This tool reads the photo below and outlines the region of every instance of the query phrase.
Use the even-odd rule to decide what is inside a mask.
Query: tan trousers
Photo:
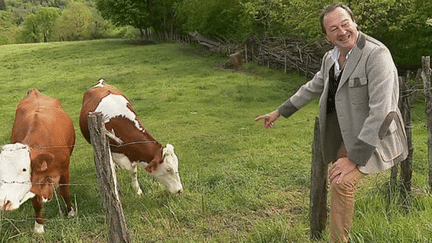
[[[355,202],[355,198],[354,197],[356,189],[357,184],[360,182],[364,175],[357,168],[344,177],[343,181],[339,184],[336,184],[336,180],[333,180],[333,183],[330,184],[330,193],[331,197],[330,202],[330,237],[329,241],[333,243],[334,242],[340,243],[341,242],[349,242],[349,233],[351,229],[353,218]],[[344,145],[340,152],[338,157],[346,157],[347,155]]]

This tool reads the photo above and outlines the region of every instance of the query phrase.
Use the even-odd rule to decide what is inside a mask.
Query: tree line
[[[253,34],[268,36],[295,36],[304,38],[310,42],[323,37],[318,17],[321,10],[324,6],[336,1],[333,0],[159,0],[87,0],[83,1],[63,0],[0,0],[0,44],[7,42],[34,42],[101,38],[115,36],[132,36],[138,33],[142,38],[146,32],[162,32],[169,35],[186,34],[191,31],[196,31],[204,35],[222,38],[231,42],[240,43]],[[344,1],[353,11],[360,30],[384,42],[391,50],[398,67],[404,69],[413,69],[421,66],[420,56],[432,53],[432,1],[416,0],[346,0]],[[7,31],[16,28],[21,35]]]
[[[184,22],[183,27],[188,30],[195,30],[203,34],[216,36],[221,35],[240,40],[253,33],[260,33],[271,36],[299,36],[311,41],[323,37],[319,19],[319,15],[323,7],[329,4],[341,1],[327,0],[311,0],[307,1],[299,0],[190,0],[177,7],[179,16]],[[380,40],[390,48],[399,69],[416,69],[421,67],[421,56],[432,54],[432,25],[428,24],[432,17],[432,1],[416,0],[344,0],[343,2],[353,10],[360,30]]]
[[[126,28],[127,27],[119,28],[113,25],[110,20],[104,19],[96,8],[92,0],[84,1],[60,0],[0,0],[0,45],[9,44],[32,43],[56,41],[70,41],[77,40],[94,39],[119,36],[122,37],[129,28],[133,32],[137,32],[132,27]]]

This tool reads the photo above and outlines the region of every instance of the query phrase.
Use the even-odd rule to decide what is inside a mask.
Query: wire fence
[[[40,183],[28,181],[7,181],[3,179],[0,179],[0,185],[5,184],[21,184],[42,185],[46,185],[55,186],[55,189],[59,187],[65,186],[72,187],[85,187],[98,188],[98,184],[96,181],[93,183],[69,183],[65,184],[59,183]],[[76,217],[71,218],[66,216],[66,205],[62,197],[58,197],[58,192],[54,190],[53,201],[52,199],[51,204],[55,202],[57,206],[60,215],[56,218],[43,218],[44,221],[49,224],[53,222],[66,221],[71,221],[76,220]],[[17,231],[19,236],[21,230],[16,225],[16,224],[25,222],[29,221],[34,222],[38,218],[29,216],[24,218],[15,218],[7,216],[8,212],[0,211],[0,233],[3,226],[9,225]],[[86,144],[77,144],[79,145],[65,146],[42,146],[30,147],[26,146],[13,149],[16,150],[29,150],[32,148],[47,150],[83,147],[88,147],[92,145]],[[140,144],[153,143],[157,143],[157,141],[135,141],[131,142],[122,144],[110,144],[111,147],[123,147]],[[74,198],[73,207],[78,217],[79,208],[78,202],[75,193]],[[105,214],[102,212],[99,214],[90,216],[93,218],[100,218],[105,220],[106,218]],[[7,240],[10,240],[18,235],[14,235]]]
[[[63,211],[66,207],[64,201],[57,195],[57,191],[55,189],[55,202],[57,203],[59,212],[59,218],[44,218],[44,221],[48,222],[65,221],[71,221],[76,219],[70,218],[63,216],[67,213]],[[0,212],[0,231],[2,226],[9,224],[18,231],[18,227],[13,223],[20,223],[28,221],[34,221],[38,218],[32,217],[28,217],[20,219],[6,217],[7,212]],[[422,84],[416,84],[410,88],[412,89],[406,90],[402,97],[412,97],[412,95],[416,93],[425,94],[425,90]],[[93,183],[79,183],[57,184],[50,184],[59,187],[63,186],[67,186],[90,187],[97,188],[99,183],[95,182]],[[41,149],[47,149],[47,150],[59,148],[68,148],[87,147],[92,146],[86,143],[84,144],[79,144],[71,146],[53,146],[35,147]],[[110,144],[111,147],[122,147],[140,144],[150,143],[154,143],[157,141],[136,141],[123,144]],[[30,181],[6,181],[0,178],[0,184],[32,184],[36,185],[45,183],[33,183]],[[100,214],[90,216],[93,218],[97,217],[98,218],[104,219],[107,217],[102,213]],[[415,145],[424,145],[428,143],[427,141],[418,141],[413,143]],[[310,119],[304,119],[306,120],[296,121],[295,124],[301,123],[310,122]],[[74,209],[79,211],[78,204],[77,205],[76,194],[75,197],[75,205]],[[20,147],[22,148],[17,149],[30,149]],[[61,207],[61,201],[64,204]]]
[[[416,79],[409,78],[402,78],[409,81],[403,81],[411,85],[409,89],[403,90],[400,96],[402,98],[407,98],[418,99],[417,95],[427,95],[432,89],[423,83],[420,83],[421,79],[415,78]],[[28,217],[19,219],[7,217],[5,212],[0,212],[0,232],[3,226],[10,225],[18,232],[21,230],[15,224],[30,221],[36,221],[37,218],[33,217]],[[58,191],[54,190],[54,196],[59,212],[59,218],[43,218],[47,223],[62,221],[72,221],[77,219],[73,218],[64,217],[65,213],[64,210],[66,207],[64,201],[57,194]],[[52,184],[52,185],[61,187],[62,186],[93,187],[97,188],[98,186],[97,182],[93,183],[79,183],[57,184]],[[122,147],[148,143],[157,143],[157,141],[135,141],[123,144],[110,144],[111,147]],[[71,146],[52,146],[36,147],[39,149],[47,149],[47,150],[59,148],[66,148],[89,147],[89,144],[79,144]],[[0,178],[0,184],[32,184],[31,181],[6,181]],[[86,215],[79,215],[79,206],[75,195],[74,208],[77,212],[77,217],[86,217]],[[106,217],[101,211],[101,214],[92,215],[91,217],[94,218],[106,219]],[[415,145],[421,145],[428,144],[428,141],[422,142],[418,141],[413,143]],[[16,237],[12,235],[9,239]],[[21,149],[29,149],[28,147],[26,148],[18,148]],[[306,121],[299,121],[296,123],[304,122]],[[413,128],[411,124],[409,128]],[[32,183],[37,184],[39,183]]]

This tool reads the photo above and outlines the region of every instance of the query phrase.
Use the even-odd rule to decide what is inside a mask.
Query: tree
[[[109,31],[114,29],[115,28],[112,23],[112,22],[103,18],[98,10],[94,8],[91,8],[92,12],[93,22],[92,20],[90,38],[92,39],[96,39],[105,37],[110,35]]]
[[[15,15],[11,12],[5,11],[0,11],[0,45],[7,44],[15,43],[16,40],[19,32],[18,28],[15,23],[16,19]]]
[[[420,0],[387,0],[383,1],[367,0],[353,6],[353,10],[357,14],[359,25],[363,31],[375,37],[387,45],[392,53],[396,63],[400,71],[408,69],[415,69],[421,67],[421,56],[432,52],[432,27],[427,25],[427,20],[432,17],[432,2]]]
[[[185,31],[197,31],[202,34],[210,36],[221,36],[228,37],[231,39],[243,39],[249,32],[247,29],[247,21],[243,22],[242,16],[244,16],[242,5],[239,0],[193,0],[189,1],[185,1],[180,5],[177,6],[177,10],[184,23],[185,23],[183,27]]]
[[[146,5],[144,1],[135,2],[131,0],[96,0],[96,7],[101,13],[104,18],[109,19],[117,26],[123,26],[130,25],[141,30],[141,34],[143,29],[151,27],[150,20],[150,15],[146,8]]]
[[[34,14],[29,14],[25,20],[24,26],[24,32],[25,40],[32,42],[48,42],[53,33],[54,25],[55,27],[55,22],[60,16],[56,8],[48,7],[42,7]]]
[[[6,10],[6,4],[4,0],[0,0],[0,10]]]
[[[101,13],[104,18],[109,19],[117,26],[125,26],[129,25],[139,29],[143,37],[143,30],[149,28],[153,28],[157,31],[165,31],[171,33],[175,32],[179,24],[176,24],[176,18],[175,5],[183,0],[148,0],[144,1],[132,0],[96,0],[96,4],[97,8]]]
[[[278,26],[283,25],[284,19],[284,12],[288,10],[284,9],[288,6],[283,4],[282,0],[253,0],[249,1],[245,1],[242,5],[247,18],[249,18],[254,30],[262,33],[271,34],[277,31]]]
[[[231,37],[235,36],[240,40],[246,36],[255,33],[259,33],[272,36],[281,35],[286,35],[301,36],[310,39],[316,39],[322,37],[319,21],[319,14],[323,6],[333,1],[329,0],[312,0],[310,1],[298,0],[200,0],[187,0],[178,9],[179,13],[185,20],[185,30],[195,30],[206,35]]]
[[[36,42],[34,43],[40,42],[41,38],[42,40],[41,32],[38,27],[38,20],[36,14],[31,14],[27,16],[27,17],[24,24],[24,38],[26,42]]]
[[[56,23],[55,30],[56,39],[61,40],[72,40],[89,39],[91,34],[92,21],[93,21],[92,11],[90,9],[87,5],[83,3],[74,2],[69,5],[69,7],[63,11],[60,17]]]
[[[50,37],[52,36],[55,24],[55,22],[60,16],[60,15],[57,9],[52,7],[43,7],[41,8],[40,8],[36,15],[39,27],[39,31],[40,30],[43,37],[43,42],[48,42]]]

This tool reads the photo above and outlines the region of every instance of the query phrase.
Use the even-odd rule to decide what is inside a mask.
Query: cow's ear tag
[[[39,167],[40,171],[46,171],[48,168],[46,161],[42,161],[40,165],[40,169]]]

